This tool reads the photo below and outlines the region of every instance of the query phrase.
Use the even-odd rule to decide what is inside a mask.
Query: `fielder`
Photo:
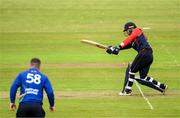
[[[153,61],[153,51],[151,47],[147,41],[147,37],[144,34],[142,30],[143,29],[138,28],[133,22],[129,22],[124,25],[124,29],[123,32],[125,33],[127,37],[120,45],[115,47],[109,46],[106,52],[110,54],[114,54],[117,55],[121,49],[122,50],[132,48],[136,50],[138,53],[132,63],[129,63],[127,69],[126,68],[125,79],[124,84],[122,92],[119,93],[119,95],[131,95],[132,91],[132,88],[134,80],[138,81],[141,84],[149,87],[159,91],[164,94],[167,89],[167,85],[166,85],[155,80],[152,77],[148,76],[148,73],[151,65]],[[135,73],[136,73],[139,72],[141,78],[135,77]]]
[[[16,117],[45,117],[45,112],[42,107],[43,103],[43,90],[45,90],[47,94],[48,100],[49,98],[50,107],[50,111],[54,111],[54,93],[50,82],[46,76],[39,71],[41,62],[38,58],[33,58],[31,61],[31,68],[28,70],[19,74],[12,85],[10,91],[10,99],[11,103],[10,104],[10,109],[13,110],[16,108],[15,101],[17,90],[20,86],[20,96],[21,96],[18,109],[16,115]]]

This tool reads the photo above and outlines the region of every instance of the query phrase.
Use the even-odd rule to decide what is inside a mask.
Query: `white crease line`
[[[152,105],[146,96],[145,96],[137,82],[136,80],[135,83],[140,92],[142,96],[145,100],[149,106],[152,111],[154,109]]]

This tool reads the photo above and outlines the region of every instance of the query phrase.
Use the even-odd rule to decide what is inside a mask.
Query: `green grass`
[[[179,0],[59,0],[0,0],[0,117],[15,117],[15,112],[9,111],[9,100],[6,94],[5,98],[3,93],[7,94],[12,83],[17,74],[29,68],[29,60],[33,57],[40,57],[43,63],[42,68],[42,72],[48,75],[51,81],[56,94],[56,112],[51,114],[48,110],[48,102],[46,97],[44,101],[44,107],[46,111],[47,117],[76,117],[80,118],[119,117],[146,117],[180,117],[180,101],[179,71],[180,63],[180,39],[180,17]],[[135,95],[130,97],[121,97],[116,94],[122,89],[125,67],[84,67],[73,67],[73,65],[79,65],[87,63],[108,64],[129,63],[137,53],[133,50],[123,51],[117,56],[108,55],[102,50],[79,43],[81,39],[91,39],[109,45],[118,45],[124,38],[122,31],[124,23],[128,21],[135,21],[139,27],[150,27],[151,29],[145,31],[152,46],[154,51],[154,61],[149,74],[158,80],[166,83],[170,86],[166,96],[141,85],[143,91],[147,96],[155,109],[150,111],[148,106],[141,96],[135,85],[133,91]],[[67,96],[70,91],[73,96]],[[67,67],[63,66],[63,64],[72,66]]]
[[[152,110],[150,110],[145,102],[142,102],[143,98],[139,97],[119,97],[115,96],[117,97],[103,98],[98,98],[78,99],[67,99],[61,98],[57,103],[56,109],[56,113],[50,113],[47,108],[46,106],[45,110],[46,112],[48,117],[63,117],[67,118],[72,117],[88,117],[86,118],[95,117],[129,117],[133,118],[144,117],[179,117],[179,116],[178,112],[180,108],[178,105],[180,105],[179,103],[174,102],[174,100],[178,100],[177,98],[171,97],[160,97],[162,96],[154,97],[148,97],[152,100],[151,101],[156,109]],[[1,110],[4,112],[6,112],[10,113],[8,116],[14,117],[13,111],[9,112],[6,107],[6,109]],[[164,99],[169,101],[169,103],[166,102],[162,103],[164,102],[158,103],[161,102],[156,100],[158,99]],[[4,106],[7,106],[4,103],[9,102],[6,100],[2,100]],[[45,100],[45,105],[48,105],[47,100]],[[7,114],[3,115],[1,116],[7,116]],[[133,104],[136,107],[132,107]],[[168,108],[170,107],[171,109]]]

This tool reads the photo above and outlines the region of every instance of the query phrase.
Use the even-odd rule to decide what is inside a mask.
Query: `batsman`
[[[132,63],[129,63],[125,73],[125,79],[123,89],[123,90],[118,94],[124,96],[133,94],[132,93],[132,89],[133,83],[135,80],[141,84],[154,89],[161,92],[161,93],[165,93],[165,90],[166,92],[168,86],[154,79],[150,76],[148,74],[150,67],[153,61],[153,51],[150,45],[147,40],[147,38],[144,33],[142,29],[137,27],[135,23],[131,22],[127,22],[124,26],[124,28],[123,33],[128,37],[124,39],[120,45],[115,47],[109,46],[108,47],[106,51],[109,54],[113,54],[118,55],[121,50],[129,49],[132,48],[137,51],[138,54],[136,56]],[[135,74],[135,73],[139,72],[140,77],[136,77]]]

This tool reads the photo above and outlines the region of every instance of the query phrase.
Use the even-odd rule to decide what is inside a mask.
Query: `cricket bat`
[[[81,40],[82,43],[90,45],[103,49],[107,49],[109,47],[107,46],[102,44],[91,40]]]

